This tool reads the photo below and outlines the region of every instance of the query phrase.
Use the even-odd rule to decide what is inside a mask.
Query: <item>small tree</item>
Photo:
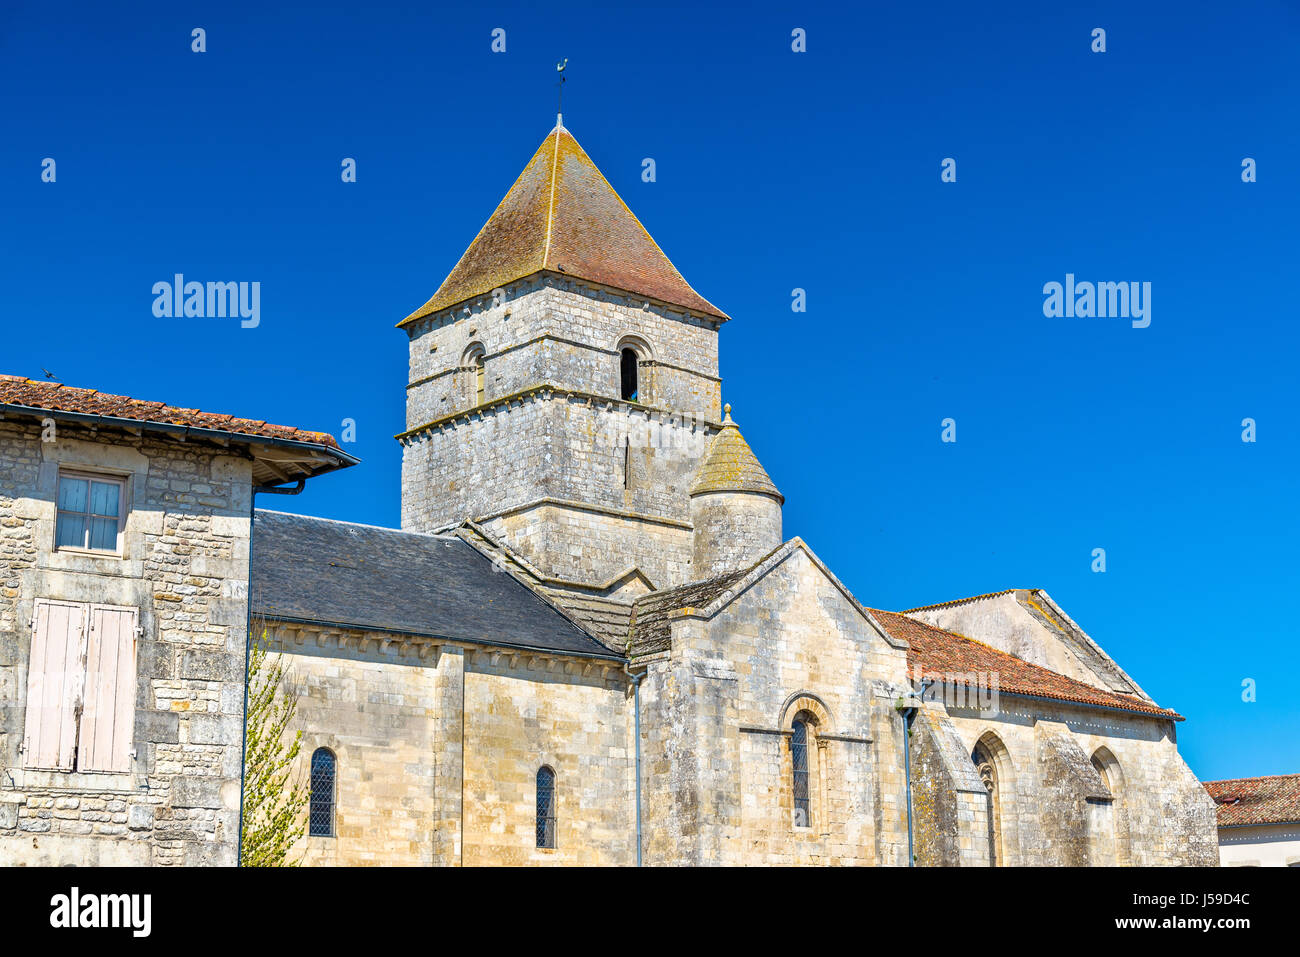
[[[245,768],[241,841],[241,867],[299,866],[302,857],[290,858],[291,852],[305,832],[305,809],[310,793],[299,779],[292,782],[294,763],[299,755],[303,733],[300,729],[287,741],[286,732],[296,712],[297,694],[287,685],[283,657],[278,654],[269,660],[264,646],[267,636],[264,628],[260,640],[254,642],[249,652]]]

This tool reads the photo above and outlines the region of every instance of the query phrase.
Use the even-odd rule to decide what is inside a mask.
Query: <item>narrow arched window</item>
[[[555,774],[549,767],[543,767],[537,772],[536,783],[536,847],[541,848],[554,848],[556,844],[556,821]]]
[[[639,392],[638,383],[638,353],[630,347],[624,347],[621,351],[620,367],[621,375],[621,399],[629,401],[637,401]]]
[[[485,362],[483,354],[476,354],[474,358],[475,392],[475,405],[481,405],[485,400]]]
[[[315,837],[334,837],[334,823],[336,780],[336,759],[334,754],[326,748],[318,748],[311,757],[310,784],[309,835]]]
[[[805,721],[797,719],[793,722],[790,743],[793,778],[793,793],[794,825],[801,827],[811,827],[811,808],[809,784],[808,747],[808,727]]]
[[[1001,840],[999,796],[997,792],[997,771],[993,758],[983,743],[978,743],[972,752],[971,758],[980,779],[986,790],[986,831],[990,866],[999,866],[1001,862],[999,852]]]

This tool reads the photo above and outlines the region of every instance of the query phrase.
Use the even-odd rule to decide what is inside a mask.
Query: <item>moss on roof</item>
[[[696,293],[687,283],[573,137],[562,125],[556,125],[433,297],[403,320],[399,327],[541,271],[550,271],[620,289],[725,321],[728,316]]]
[[[749,492],[769,495],[784,503],[784,498],[770,478],[730,416],[731,406],[727,404],[721,431],[713,440],[690,491],[691,496],[713,492]]]

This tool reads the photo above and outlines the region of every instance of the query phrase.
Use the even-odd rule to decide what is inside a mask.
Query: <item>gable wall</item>
[[[905,652],[887,644],[803,552],[798,550],[708,622],[685,618],[674,624],[671,657],[651,665],[644,693],[643,743],[648,757],[645,780],[649,818],[658,830],[650,839],[656,862],[755,864],[904,864],[906,856],[906,804],[901,752],[903,736],[894,696],[877,683],[901,685],[905,678]],[[788,730],[792,713],[781,719],[786,703],[800,691],[817,696],[829,714],[819,746],[809,746],[814,782],[812,827],[799,829],[794,823]]]
[[[910,617],[984,643],[1029,662],[1105,690],[1111,690],[1112,682],[1083,663],[1058,636],[1025,610],[1012,592],[983,599],[909,613]]]

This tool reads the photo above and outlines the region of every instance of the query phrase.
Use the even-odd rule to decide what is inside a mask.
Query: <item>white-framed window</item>
[[[127,510],[127,482],[125,477],[60,469],[58,480],[55,548],[120,554]]]

